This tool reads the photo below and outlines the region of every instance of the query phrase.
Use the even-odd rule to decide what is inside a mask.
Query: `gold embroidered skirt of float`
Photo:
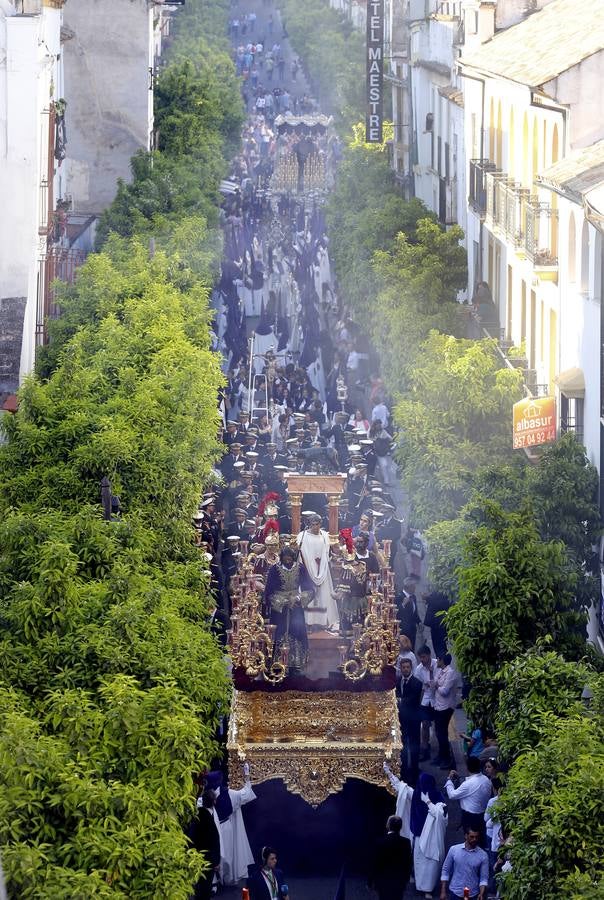
[[[235,691],[232,700],[228,740],[229,770],[235,777],[231,785],[234,789],[240,786],[237,779],[243,761],[249,762],[254,783],[280,777],[291,792],[299,795],[314,808],[342,788],[347,778],[356,778],[390,789],[389,782],[383,770],[383,763],[387,762],[396,770],[401,749],[401,737],[394,690],[354,692],[344,691],[312,692],[291,690],[278,692],[258,691]]]

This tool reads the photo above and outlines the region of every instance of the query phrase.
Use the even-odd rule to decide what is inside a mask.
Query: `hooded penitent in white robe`
[[[239,790],[227,789],[231,800],[233,811],[227,820],[220,824],[221,854],[221,871],[223,883],[228,885],[233,884],[248,876],[248,866],[255,862],[249,843],[241,810],[241,806],[257,798],[249,781]],[[221,790],[225,790],[224,786]]]
[[[402,822],[401,836],[407,838],[412,842],[412,837],[410,825],[411,801],[414,789],[398,778],[389,770],[387,774],[392,785],[397,794],[395,815],[401,818]]]
[[[428,802],[428,814],[420,836],[415,839],[414,850],[414,862],[415,884],[417,891],[429,893],[433,891],[439,880],[445,855],[445,835],[447,824],[446,805],[440,802],[435,804]]]
[[[306,625],[317,625],[327,628],[338,625],[339,617],[336,600],[333,593],[333,587],[329,565],[330,546],[328,533],[321,529],[318,535],[314,535],[309,529],[299,533],[297,540],[302,561],[315,589],[315,596],[305,611]]]

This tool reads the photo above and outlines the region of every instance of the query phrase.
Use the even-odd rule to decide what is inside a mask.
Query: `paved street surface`
[[[321,879],[313,878],[304,879],[294,878],[288,880],[290,891],[291,900],[334,900],[339,879],[326,877]],[[365,882],[358,878],[347,878],[345,884],[345,900],[375,900],[377,895],[368,889]],[[222,892],[220,896],[224,900],[241,900],[241,887]],[[405,900],[425,896],[417,893],[411,886],[405,894]]]

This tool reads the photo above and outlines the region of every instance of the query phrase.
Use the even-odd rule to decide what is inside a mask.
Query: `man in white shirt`
[[[430,725],[434,717],[433,707],[435,683],[437,672],[437,660],[433,658],[429,647],[425,645],[418,650],[419,662],[414,671],[414,675],[422,682],[423,687],[420,712],[421,720],[420,747],[420,762],[430,759]]]
[[[458,674],[453,668],[451,655],[447,653],[437,660],[438,671],[434,684],[434,714],[435,728],[438,745],[438,756],[433,762],[445,770],[454,767],[454,760],[451,750],[448,732],[448,726],[457,702],[457,692]]]
[[[480,760],[475,757],[468,757],[468,776],[456,787],[454,782],[458,781],[458,773],[452,769],[445,785],[445,790],[449,799],[459,799],[462,813],[461,820],[463,828],[468,828],[479,831],[481,846],[484,842],[485,832],[485,823],[484,814],[492,794],[492,786],[491,781],[486,775],[482,774]]]
[[[373,423],[378,420],[380,420],[385,429],[387,428],[390,416],[389,410],[383,402],[380,402],[373,406],[371,414],[371,422]]]

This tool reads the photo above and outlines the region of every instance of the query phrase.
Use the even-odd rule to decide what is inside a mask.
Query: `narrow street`
[[[333,830],[338,831],[344,822],[349,822],[340,805],[340,797],[332,798],[314,811],[298,798],[285,795],[282,788],[270,782],[253,786],[258,800],[243,807],[243,815],[253,852],[257,855],[265,843],[275,844],[294,900],[330,900],[344,884],[347,900],[366,900],[371,896],[364,873],[373,848],[368,844],[363,858],[352,857],[346,849],[346,835],[335,835],[328,853],[304,857],[291,843],[301,845],[324,823],[331,822]],[[244,0],[232,8],[231,16],[254,12],[257,16],[253,33],[233,40],[234,49],[247,40],[263,40],[265,53],[275,42],[279,43],[285,63],[284,78],[279,80],[276,66],[272,81],[267,80],[265,67],[259,69],[259,84],[270,90],[277,86],[287,90],[292,99],[312,96],[303,59],[295,81],[291,75],[291,63],[295,56],[289,37],[284,35],[280,11],[273,2],[264,2],[260,6],[253,0]],[[368,801],[375,809],[366,811],[373,822],[374,840],[379,838],[387,816],[394,813],[394,798],[383,789],[381,796],[373,789]],[[457,769],[462,776],[466,774],[465,761],[460,741],[454,736],[465,729],[465,716],[461,708],[456,711],[451,728],[452,747],[456,755]],[[450,803],[446,840],[447,847],[462,840],[459,804]],[[421,770],[433,775],[438,786],[442,788],[447,774],[428,761],[421,764]],[[405,517],[406,503],[399,484],[390,489],[401,520]],[[239,900],[242,888],[238,885],[231,888],[222,888],[219,894],[227,900]],[[248,97],[248,113],[253,117],[254,95],[247,85],[244,95]],[[258,325],[258,318],[246,315],[248,333]],[[293,809],[297,810],[295,822],[283,820],[283,803],[289,816]],[[411,883],[405,895],[406,900],[419,896]],[[396,566],[398,582],[402,584],[403,574],[400,563]],[[422,619],[425,608],[421,599],[422,580],[419,595],[419,608]]]

